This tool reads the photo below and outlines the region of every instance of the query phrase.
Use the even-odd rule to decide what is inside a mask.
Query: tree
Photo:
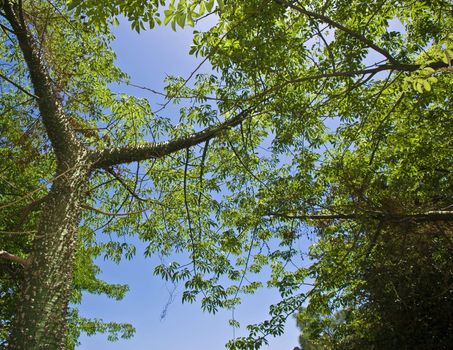
[[[2,79],[1,153],[1,188],[0,192],[1,222],[0,244],[3,258],[0,262],[0,293],[1,297],[0,318],[0,346],[6,346],[11,321],[19,303],[17,294],[23,274],[22,263],[31,250],[32,239],[36,232],[37,221],[43,204],[47,197],[48,189],[47,184],[51,183],[54,166],[54,160],[43,129],[37,117],[36,108],[32,102],[34,97],[30,96],[25,89],[18,91],[11,90],[11,81]],[[71,303],[76,304],[80,303],[82,290],[98,293],[104,293],[112,298],[121,299],[128,288],[123,285],[109,285],[97,278],[100,269],[93,264],[92,259],[100,254],[108,254],[112,251],[99,245],[94,246],[89,231],[82,228],[78,234],[78,250],[75,260],[74,275],[71,294]],[[116,338],[119,332],[123,337],[130,337],[134,331],[130,325],[120,325],[114,322],[104,323],[99,320],[90,320],[77,316],[77,309],[72,309],[70,316],[70,326],[69,348],[73,347],[81,330],[90,333],[94,330],[109,332],[109,337]],[[17,81],[25,81],[25,70],[21,62],[16,60],[17,55],[10,55],[15,50],[6,44],[2,49],[3,74],[7,73],[16,77]],[[103,51],[107,62],[112,58],[111,53],[105,50],[87,34],[83,39]],[[3,32],[2,40],[6,40],[12,34]],[[7,60],[15,60],[14,65]]]
[[[443,170],[448,158],[445,152],[432,153],[440,137],[426,153],[419,140],[432,140],[420,130],[429,115],[448,121],[452,40],[448,29],[453,26],[449,5],[441,1],[404,3],[348,1],[315,2],[257,1],[190,1],[170,2],[163,21],[183,27],[213,10],[219,17],[218,24],[206,32],[196,33],[192,52],[209,60],[220,76],[198,76],[193,87],[185,79],[171,78],[165,94],[169,100],[189,99],[197,104],[181,107],[180,125],[174,125],[168,117],[150,109],[147,101],[111,92],[107,85],[127,81],[127,77],[113,65],[114,53],[109,49],[110,27],[124,13],[137,31],[160,22],[157,10],[163,1],[74,1],[68,2],[2,1],[4,84],[9,83],[1,98],[11,104],[12,94],[23,102],[8,114],[7,139],[19,156],[27,151],[14,134],[25,134],[30,122],[40,126],[30,139],[39,147],[34,159],[24,163],[33,171],[44,167],[38,175],[23,174],[27,193],[3,206],[2,218],[9,226],[15,206],[35,208],[26,225],[34,232],[2,250],[1,259],[22,266],[21,287],[11,287],[15,310],[8,343],[9,349],[64,349],[67,335],[67,306],[72,292],[84,289],[121,296],[121,287],[108,287],[96,280],[92,257],[105,252],[112,258],[133,257],[135,247],[115,241],[100,243],[95,240],[96,229],[124,236],[134,232],[149,244],[147,254],[189,252],[189,262],[157,266],[156,272],[167,279],[186,282],[182,301],[193,301],[202,294],[202,308],[214,313],[219,307],[233,308],[239,301],[239,293],[251,293],[264,283],[245,274],[258,275],[268,263],[272,271],[266,285],[280,289],[282,301],[270,309],[271,319],[249,327],[250,336],[230,342],[230,348],[256,348],[266,342],[266,336],[282,334],[284,321],[310,297],[310,302],[330,288],[321,277],[310,292],[300,293],[301,285],[318,276],[316,268],[329,265],[322,251],[311,268],[298,268],[298,252],[293,246],[309,224],[336,240],[347,242],[359,231],[350,229],[353,222],[366,222],[370,226],[400,220],[442,222],[452,219],[451,211],[441,210],[449,199],[445,175],[437,171],[426,188],[422,168],[433,164]],[[410,190],[398,211],[385,208],[385,195],[404,185]],[[421,138],[394,141],[394,134],[412,132],[399,122],[400,116],[407,119]],[[401,167],[397,160],[401,152],[416,169]],[[340,124],[333,133],[326,129],[326,119]],[[405,31],[392,30],[389,20],[405,25]],[[443,198],[437,202],[432,194],[441,186]],[[415,114],[408,114],[416,97]],[[86,266],[93,272],[84,280]],[[221,283],[226,276],[233,282]],[[258,150],[266,146],[267,154]]]
[[[97,30],[65,14],[63,3],[19,2],[2,1],[2,8],[5,60],[9,75],[2,75],[5,80],[27,97],[26,118],[21,119],[21,104],[11,112],[10,122],[17,122],[11,126],[31,144],[40,141],[44,150],[32,148],[35,164],[43,157],[48,160],[47,167],[37,179],[24,177],[33,191],[4,206],[10,210],[21,200],[27,199],[41,192],[47,193],[28,205],[30,210],[41,204],[39,219],[28,224],[35,227],[34,238],[25,237],[27,245],[11,243],[18,256],[2,249],[2,259],[21,265],[21,284],[17,297],[8,343],[10,349],[49,348],[64,348],[66,344],[68,303],[72,292],[76,251],[79,240],[92,239],[92,233],[79,233],[80,216],[92,189],[88,185],[97,172],[105,172],[122,181],[114,168],[120,164],[161,158],[211,139],[224,130],[237,125],[248,115],[246,110],[225,121],[196,132],[176,135],[169,141],[158,143],[133,140],[140,135],[140,129],[149,122],[151,112],[145,103],[128,98],[116,98],[106,85],[119,80],[125,76],[113,66],[114,55],[106,44],[112,39],[108,30]],[[114,132],[115,144],[109,147],[108,136],[99,132],[99,125],[119,121],[112,118],[106,119],[103,108],[112,108],[116,118],[128,113],[124,126],[133,125],[131,133]],[[98,283],[90,288],[122,297],[124,290],[115,292],[111,287]],[[42,124],[35,137],[28,136],[25,129],[39,120]],[[24,84],[14,83],[11,76],[16,72],[25,82],[29,77],[33,93]],[[82,283],[83,288],[90,289],[80,275],[76,283]],[[83,251],[89,257],[100,253],[89,251],[90,246]],[[13,152],[25,151],[16,142]],[[92,261],[82,263],[83,270],[92,266]],[[22,184],[15,182],[14,186],[23,191]],[[31,163],[32,170],[38,170],[37,165]],[[123,182],[126,190],[135,193]],[[12,214],[5,213],[10,222]],[[87,282],[92,283],[94,279],[89,276]],[[39,182],[48,179],[48,185]],[[51,170],[55,174],[49,179]],[[13,91],[6,91],[10,97]],[[79,246],[79,255],[83,248]]]

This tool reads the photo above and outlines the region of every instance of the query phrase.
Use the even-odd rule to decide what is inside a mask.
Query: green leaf
[[[431,86],[428,80],[422,80],[422,82],[423,86],[426,91],[431,91]]]
[[[67,6],[70,11],[74,9],[81,4],[83,0],[71,0],[67,2]]]
[[[164,25],[166,25],[171,21],[174,16],[174,11],[170,9],[168,9],[164,11]]]
[[[176,20],[174,17],[173,20],[171,22],[171,27],[173,31],[176,31]]]
[[[211,12],[213,8],[214,4],[214,0],[207,0],[209,1],[205,2],[205,5],[208,12]],[[220,3],[219,1],[219,6],[221,6]]]
[[[187,18],[187,22],[189,26],[194,27],[194,21],[191,15],[188,15]]]
[[[182,28],[184,28],[185,23],[186,19],[186,15],[183,13],[177,12],[175,19],[178,25]]]

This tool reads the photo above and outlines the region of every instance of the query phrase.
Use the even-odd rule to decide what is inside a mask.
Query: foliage
[[[318,348],[331,349],[424,349],[429,348],[448,349],[451,343],[451,321],[448,315],[443,311],[451,307],[451,230],[445,225],[416,225],[404,223],[380,230],[378,238],[376,232],[363,237],[354,244],[364,246],[361,254],[355,252],[349,253],[345,247],[330,248],[331,242],[322,242],[329,248],[323,257],[323,266],[316,267],[317,281],[323,284],[322,290],[313,292],[309,305],[296,316],[302,331],[300,341],[302,349]],[[333,274],[333,271],[344,271],[348,273]]]
[[[447,170],[451,161],[447,151],[451,137],[451,123],[448,106],[445,102],[445,93],[451,86],[451,78],[438,84],[435,91],[427,96],[412,90],[406,92],[411,98],[398,100],[392,114],[377,122],[379,135],[369,116],[369,125],[355,125],[340,130],[340,135],[351,143],[350,135],[356,135],[359,127],[361,138],[354,137],[354,151],[339,148],[320,171],[332,190],[329,204],[338,211],[359,209],[363,214],[347,226],[341,222],[329,222],[319,228],[320,240],[311,250],[311,257],[318,260],[311,272],[321,286],[311,296],[310,303],[298,316],[303,332],[304,342],[308,338],[315,344],[323,344],[324,348],[346,349],[439,348],[449,348],[452,322],[441,312],[451,307],[451,245],[452,229],[446,222],[415,222],[397,215],[407,212],[426,212],[438,208],[449,208],[452,193],[451,173]],[[370,220],[370,214],[376,211],[396,215],[393,219],[387,222],[377,218]],[[337,322],[338,309],[343,314],[343,322]]]
[[[339,128],[336,149],[330,151],[330,159],[319,169],[319,177],[330,187],[328,205],[337,212],[361,212],[353,222],[325,222],[324,226],[318,227],[320,240],[311,248],[310,255],[316,261],[311,272],[319,286],[312,292],[308,305],[297,317],[302,330],[301,348],[317,347],[338,349],[400,349],[448,348],[451,344],[451,320],[441,311],[451,308],[452,232],[450,223],[433,221],[428,218],[418,222],[400,215],[407,212],[419,213],[449,209],[452,195],[449,148],[452,127],[449,109],[450,102],[446,94],[452,83],[448,76],[441,76],[432,92],[408,88],[404,81],[383,99],[390,107],[391,113],[367,114],[366,122],[352,123]],[[373,217],[373,212],[390,215],[386,221],[384,217]],[[340,114],[348,115],[346,109]],[[337,320],[341,313],[341,323]],[[377,104],[378,109],[385,107]]]
[[[261,155],[257,177],[266,181],[254,185],[259,189],[248,196],[256,205],[242,208],[242,212],[254,213],[256,225],[265,228],[279,238],[286,252],[278,255],[283,261],[278,264],[273,253],[276,278],[267,284],[280,289],[283,301],[270,310],[271,320],[249,328],[250,335],[229,344],[231,348],[253,348],[263,343],[267,334],[279,335],[287,315],[308,300],[307,315],[317,341],[323,341],[321,335],[334,328],[345,343],[350,333],[360,341],[368,329],[370,337],[386,334],[398,344],[385,344],[390,348],[422,344],[420,334],[436,334],[424,340],[427,347],[437,338],[446,349],[451,341],[448,336],[451,325],[434,311],[451,307],[446,296],[437,296],[430,285],[442,283],[442,291],[448,294],[451,280],[451,229],[446,222],[438,227],[428,216],[424,225],[409,215],[450,209],[452,195],[449,151],[452,128],[450,114],[451,67],[446,66],[451,48],[451,19],[449,7],[441,2],[422,3],[348,2],[250,2],[224,8],[219,25],[207,33],[197,34],[194,51],[210,56],[211,62],[222,70],[227,85],[249,103],[265,100],[258,121],[265,127],[271,119],[273,135],[271,150],[277,155],[284,169],[276,176],[269,176]],[[292,247],[296,238],[302,238],[307,230],[305,223],[314,227],[319,238],[309,251],[314,263],[308,268],[292,268],[284,273],[281,266],[291,266],[298,258]],[[432,302],[425,310],[415,305],[402,310],[395,307],[394,294],[370,295],[390,286],[393,279],[411,281],[404,293],[411,302],[419,299]],[[348,305],[359,314],[369,310],[359,308],[368,298],[377,310],[369,311],[369,319],[361,319],[359,315],[346,315],[348,330],[337,325],[338,312]],[[380,266],[388,280],[371,278],[378,268],[373,261],[381,262],[394,255],[388,265]],[[399,312],[416,321],[411,326],[395,319]],[[304,282],[313,280],[314,286],[308,293],[299,294]],[[407,244],[407,252],[396,255],[397,249],[404,250]],[[369,341],[382,348],[377,338]],[[355,343],[356,349],[370,345]],[[277,218],[288,219],[279,224]],[[407,242],[403,238],[412,233]]]
[[[299,316],[305,341],[315,346],[351,348],[376,344],[384,333],[400,345],[416,339],[401,330],[410,326],[418,332],[429,328],[435,338],[451,326],[433,312],[450,307],[451,261],[451,176],[451,59],[453,22],[449,5],[444,2],[328,1],[182,1],[166,4],[162,1],[83,1],[25,2],[30,26],[42,44],[46,65],[80,140],[89,150],[149,145],[148,140],[183,140],[196,130],[239,117],[241,122],[222,129],[214,136],[164,157],[153,156],[132,164],[98,168],[91,176],[79,234],[73,282],[73,302],[81,302],[83,290],[120,299],[128,289],[120,285],[109,285],[97,279],[98,269],[92,259],[103,256],[117,262],[135,255],[135,247],[125,240],[135,234],[147,243],[146,256],[159,255],[164,262],[155,268],[155,274],[184,285],[183,302],[201,301],[202,309],[213,313],[222,308],[232,309],[240,303],[240,296],[264,286],[278,290],[282,300],[269,308],[270,319],[247,327],[250,335],[229,341],[229,349],[257,349],[271,336],[282,335],[287,318],[304,307]],[[137,32],[160,21],[161,6],[167,23],[173,26],[195,25],[196,20],[211,12],[218,16],[218,24],[206,32],[196,32],[191,52],[211,61],[217,75],[198,75],[193,82],[170,76],[165,94],[166,104],[173,102],[181,107],[178,125],[164,110],[152,110],[147,100],[113,92],[109,87],[129,80],[114,64],[109,27],[123,14]],[[55,169],[55,158],[40,122],[35,101],[30,99],[28,75],[15,40],[3,31],[2,75],[15,76],[21,90],[2,79],[2,105],[24,102],[7,111],[2,122],[2,152],[13,152],[15,159],[29,159],[22,164],[2,158],[13,185],[23,191],[12,195],[7,181],[1,199],[4,204],[0,218],[4,232],[12,229],[14,213],[31,203],[45,195]],[[71,345],[80,332],[110,332],[128,337],[133,333],[130,326],[85,319],[72,311]],[[8,294],[1,311],[7,320],[12,316],[18,282],[7,273],[1,275]],[[31,238],[21,234],[2,242],[10,253],[26,257]],[[310,262],[298,246],[311,236],[315,242],[309,250]],[[37,218],[31,214],[23,229],[35,230]],[[409,326],[397,318],[403,312],[414,318]],[[25,133],[35,155],[28,158],[29,146],[19,141]],[[432,295],[431,285],[436,285],[446,294]],[[39,125],[31,134],[26,131],[30,123]],[[418,299],[431,300],[428,308],[418,303]],[[396,280],[409,282],[393,288]]]
[[[179,0],[172,0],[167,2],[164,0],[159,0],[123,1],[119,0],[109,1],[93,1],[71,0],[67,2],[69,11],[75,9],[75,15],[83,18],[88,17],[91,23],[94,23],[97,28],[105,28],[109,25],[119,25],[119,15],[125,16],[130,23],[132,29],[138,32],[145,29],[147,24],[151,30],[156,24],[161,26],[162,22],[160,18],[161,13],[159,7],[164,7],[168,4],[164,12],[164,25],[170,23],[174,31],[177,25],[183,29],[185,25],[194,26],[194,21],[206,14],[214,13],[215,0],[197,0],[193,1]],[[220,10],[223,8],[223,0],[217,0],[216,4]]]

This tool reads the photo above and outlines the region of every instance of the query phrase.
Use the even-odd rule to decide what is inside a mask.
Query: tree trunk
[[[60,170],[53,184],[47,200],[44,205],[30,257],[31,263],[25,270],[16,316],[12,322],[9,349],[19,350],[42,349],[65,349],[67,333],[67,312],[71,291],[73,267],[76,246],[78,226],[80,222],[81,202],[84,200],[89,173],[86,158],[82,155],[71,161],[72,167],[67,166],[65,172]]]

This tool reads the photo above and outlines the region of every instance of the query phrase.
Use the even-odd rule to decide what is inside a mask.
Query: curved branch
[[[148,143],[136,146],[127,146],[108,149],[93,153],[94,161],[93,168],[103,168],[121,164],[144,160],[160,158],[183,149],[193,146],[211,139],[218,135],[222,131],[236,126],[246,119],[252,111],[254,107],[250,107],[234,117],[225,121],[184,137],[158,143]],[[287,86],[285,85],[300,83],[306,81],[338,77],[351,77],[361,75],[373,75],[383,71],[400,71],[411,72],[415,71],[422,66],[418,64],[384,64],[372,68],[343,72],[336,72],[311,75],[286,81],[256,95],[252,98],[259,100],[273,92]],[[426,66],[435,69],[441,69],[449,66],[443,62],[433,62]]]
[[[339,71],[327,73],[322,73],[300,77],[284,81],[260,93],[257,97],[261,97],[275,91],[277,91],[289,85],[296,84],[308,81],[325,79],[330,78],[355,77],[356,76],[375,75],[378,73],[387,71],[410,72],[414,72],[423,66],[419,64],[382,64],[372,68],[367,68],[350,71]],[[432,62],[424,67],[429,67],[439,71],[443,71],[449,67],[446,63],[441,61],[437,62]],[[368,77],[364,82],[369,81]]]
[[[368,68],[351,71],[339,72],[323,73],[315,75],[298,78],[286,82],[286,84],[290,83],[294,83],[325,78],[344,77],[351,77],[361,75],[376,74],[380,72],[387,71],[414,72],[423,66],[419,64],[384,64],[382,65],[378,65],[373,68]],[[433,62],[425,66],[438,70],[445,68],[448,68],[448,64],[441,61],[437,62]]]
[[[136,146],[127,146],[108,149],[94,153],[94,168],[103,168],[121,164],[152,159],[160,158],[209,140],[215,137],[223,131],[236,126],[249,117],[254,108],[250,107],[236,115],[236,116],[225,121],[209,127],[201,131],[193,133],[187,136],[178,138],[168,141],[153,143],[152,142]]]
[[[300,13],[312,18],[320,20],[344,32],[353,37],[382,55],[391,63],[396,64],[397,62],[389,52],[375,44],[370,40],[363,35],[339,23],[324,15],[307,10],[304,7],[295,5],[295,4],[288,1],[279,0],[275,0],[278,4],[284,5],[293,9]]]

